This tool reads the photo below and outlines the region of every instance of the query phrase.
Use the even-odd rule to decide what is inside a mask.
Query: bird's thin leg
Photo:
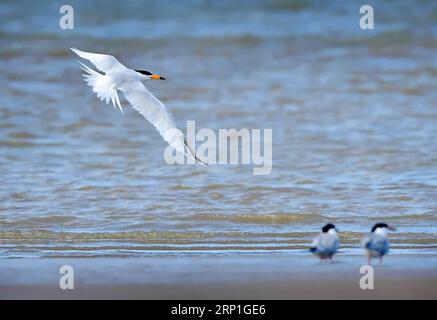
[[[380,256],[379,260],[379,264],[382,265],[383,265],[383,256]]]
[[[368,265],[371,265],[371,258],[372,257],[368,256]]]

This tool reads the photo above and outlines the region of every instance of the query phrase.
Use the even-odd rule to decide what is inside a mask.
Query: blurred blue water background
[[[0,11],[0,257],[117,256],[218,252],[286,250],[291,253],[303,253],[313,235],[327,221],[335,222],[342,233],[344,252],[359,253],[359,240],[374,222],[385,221],[396,225],[399,231],[391,235],[395,252],[437,254],[437,1],[374,1],[375,30],[363,31],[359,27],[361,1],[117,1],[108,1],[68,1],[74,8],[75,30],[59,29],[59,9],[64,1],[1,1]],[[112,54],[129,67],[148,70],[164,75],[169,80],[148,84],[149,89],[172,111],[181,128],[185,128],[187,120],[195,120],[197,128],[273,128],[273,170],[269,176],[253,176],[251,166],[167,166],[163,160],[165,143],[148,123],[122,99],[126,115],[100,102],[82,80],[76,57],[67,49],[70,44],[83,50]]]

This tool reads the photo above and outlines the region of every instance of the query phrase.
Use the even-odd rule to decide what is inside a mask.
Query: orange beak
[[[159,75],[154,74],[150,76],[150,79],[155,80],[166,80],[165,78]]]

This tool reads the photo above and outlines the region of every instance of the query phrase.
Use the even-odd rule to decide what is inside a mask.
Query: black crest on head
[[[135,70],[135,71],[144,75],[148,75],[148,76],[152,75],[152,73],[148,71],[144,70]]]
[[[373,232],[378,228],[388,228],[388,225],[385,223],[378,223],[374,225],[371,231]]]
[[[322,229],[323,232],[325,233],[329,231],[331,229],[335,229],[335,225],[334,225],[330,223],[326,224]]]

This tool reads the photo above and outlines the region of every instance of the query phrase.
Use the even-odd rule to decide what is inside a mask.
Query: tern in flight
[[[114,57],[110,55],[100,54],[82,51],[75,48],[69,48],[80,57],[89,61],[99,70],[95,71],[79,61],[82,66],[81,69],[87,73],[83,75],[86,82],[103,102],[104,99],[108,105],[110,100],[114,107],[118,106],[121,112],[123,113],[117,90],[123,92],[128,102],[155,127],[160,134],[167,143],[180,152],[190,157],[197,163],[207,164],[199,158],[193,149],[188,143],[186,138],[182,132],[178,129],[174,120],[169,110],[143,85],[142,81],[149,80],[166,80],[163,77],[144,70],[135,70],[127,68]]]
[[[328,259],[331,261],[334,254],[337,253],[339,246],[339,237],[335,225],[328,223],[322,228],[322,232],[314,239],[311,246],[310,251],[316,255],[321,259],[319,260]]]
[[[387,230],[396,230],[396,227],[390,226],[385,223],[376,223],[372,228],[371,233],[365,236],[362,242],[365,251],[366,257],[367,255],[369,266],[371,263],[371,259],[375,257],[379,259],[381,265],[383,261],[383,256],[387,254],[389,250],[389,241],[387,237]]]

